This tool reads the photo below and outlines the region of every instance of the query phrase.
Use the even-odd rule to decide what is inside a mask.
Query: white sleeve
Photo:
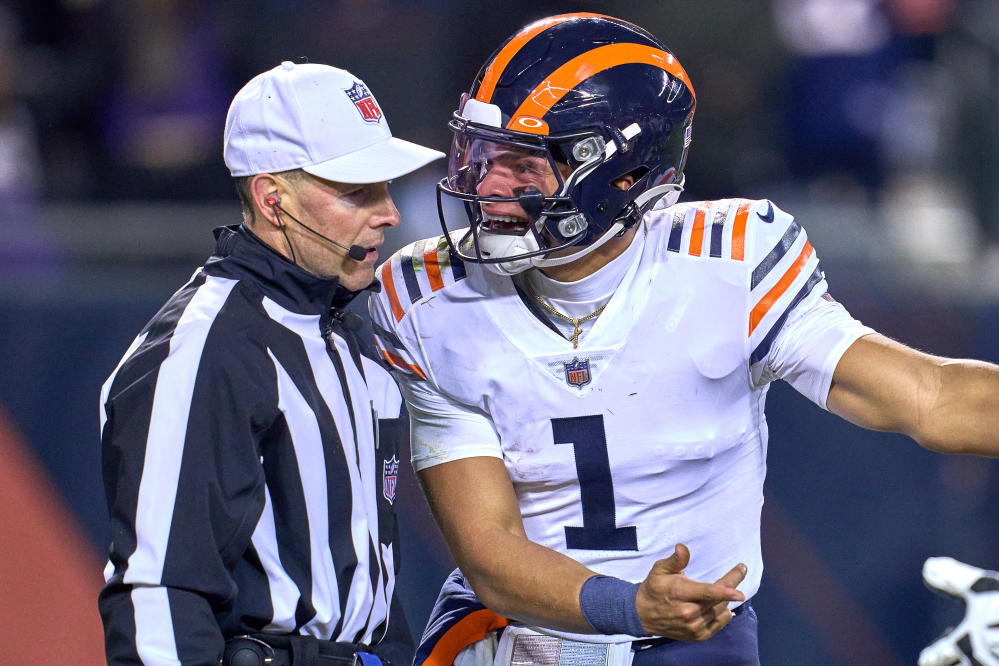
[[[428,382],[407,381],[400,377],[400,387],[405,397],[410,414],[411,456],[413,467],[417,471],[449,461],[478,456],[503,457],[499,437],[489,419],[480,412],[471,410],[454,402],[434,391]]]
[[[789,318],[778,334],[766,362],[766,379],[782,379],[788,382],[799,392],[824,409],[835,369],[842,355],[857,339],[874,331],[851,316],[843,306],[826,295],[814,299]]]

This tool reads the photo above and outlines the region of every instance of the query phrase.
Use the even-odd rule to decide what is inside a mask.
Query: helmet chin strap
[[[531,264],[539,268],[558,266],[566,264],[581,258],[595,250],[626,229],[625,225],[621,222],[615,221],[608,230],[592,243],[571,254],[557,257],[534,257],[530,259]],[[684,177],[681,177],[681,183],[669,183],[656,186],[645,191],[634,200],[635,205],[642,215],[656,205],[664,203],[663,207],[668,207],[675,204],[683,190]]]
[[[636,198],[635,203],[644,213],[654,208],[663,208],[675,205],[684,188],[685,180],[685,175],[681,174],[681,179],[679,183],[672,183],[662,184],[651,188]]]
[[[533,266],[540,268],[558,266],[570,263],[586,255],[595,250],[623,231],[625,228],[624,224],[620,222],[614,222],[609,229],[592,243],[571,254],[557,257],[533,257],[529,260]]]

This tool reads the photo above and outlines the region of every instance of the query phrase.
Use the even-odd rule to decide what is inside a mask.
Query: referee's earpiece
[[[265,204],[270,207],[271,207],[277,219],[278,226],[283,230],[285,225],[277,214],[278,208],[281,200],[277,194],[267,195],[265,199]]]

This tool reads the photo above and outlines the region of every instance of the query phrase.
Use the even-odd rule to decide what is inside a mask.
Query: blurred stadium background
[[[287,58],[347,67],[370,85],[398,136],[447,150],[449,113],[483,61],[503,39],[529,20],[566,11],[599,11],[637,22],[661,37],[682,61],[699,94],[685,198],[768,197],[807,227],[837,298],[867,324],[927,351],[999,361],[999,9],[996,0],[709,0],[462,3],[449,0],[227,0],[7,0],[0,4],[0,371],[0,636],[8,664],[100,664],[103,652],[96,602],[108,536],[98,446],[98,390],[137,331],[212,249],[210,228],[239,221],[238,205],[221,157],[221,134],[228,101],[245,80]],[[770,392],[770,471],[763,525],[766,574],[756,604],[764,664],[913,664],[920,649],[962,614],[958,603],[934,596],[921,584],[920,567],[926,556],[947,554],[990,569],[999,567],[999,462],[928,454],[906,438],[866,432],[840,422],[780,384]],[[451,562],[410,473],[400,489],[404,555],[402,591],[414,632],[419,632]],[[392,186],[404,220],[386,250],[438,231],[433,190],[443,163]]]

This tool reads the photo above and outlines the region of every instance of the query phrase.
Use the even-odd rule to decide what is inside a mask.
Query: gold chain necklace
[[[609,302],[606,302],[591,313],[579,318],[573,318],[557,310],[549,303],[539,295],[535,295],[537,301],[543,308],[552,314],[571,323],[574,328],[573,332],[570,338],[574,348],[578,348],[578,339],[582,332],[580,324],[597,316],[603,311]]]

